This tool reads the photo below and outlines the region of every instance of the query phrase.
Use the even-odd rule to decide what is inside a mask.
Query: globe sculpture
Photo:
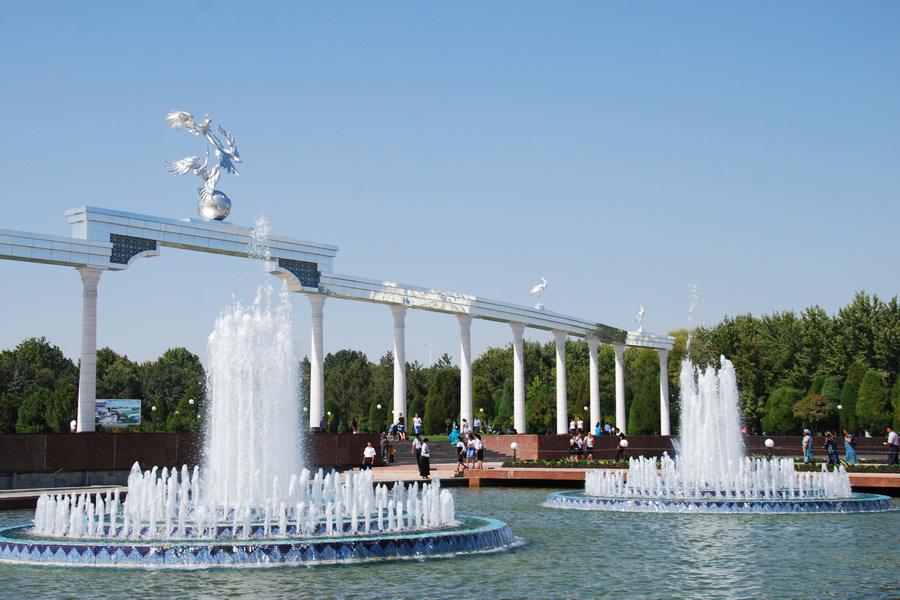
[[[734,368],[730,361],[722,357],[720,371],[710,367],[704,372],[697,371],[689,361],[684,362],[681,369],[682,405],[680,451],[675,459],[668,456],[630,459],[627,474],[621,470],[597,470],[586,473],[584,492],[554,493],[549,496],[548,503],[551,507],[638,512],[739,513],[862,512],[892,510],[894,506],[890,497],[874,494],[852,493],[847,471],[841,465],[829,472],[824,464],[820,472],[796,472],[793,458],[754,458],[745,456],[740,428],[738,393]]]

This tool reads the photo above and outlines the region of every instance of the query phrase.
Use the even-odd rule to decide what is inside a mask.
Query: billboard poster
[[[141,421],[141,399],[96,399],[96,417],[95,424],[104,428],[123,428],[132,425],[140,425]]]

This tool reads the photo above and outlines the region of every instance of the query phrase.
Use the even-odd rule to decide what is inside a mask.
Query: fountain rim
[[[560,509],[589,510],[612,512],[624,512],[670,514],[782,515],[787,514],[831,514],[884,513],[900,511],[900,507],[896,506],[891,496],[854,491],[850,497],[830,498],[732,498],[709,499],[693,498],[669,498],[661,496],[596,496],[587,494],[584,490],[574,491],[553,492],[549,495],[545,506]],[[788,510],[766,511],[747,510],[751,507],[780,506],[792,506],[805,507],[817,504],[834,507],[834,510],[804,510],[798,511]],[[736,504],[744,509],[707,511],[691,510],[659,510],[660,503],[687,509],[700,506],[721,508],[723,504]],[[882,504],[890,507],[856,510],[839,510],[848,503],[864,506]]]
[[[221,540],[122,540],[80,539],[81,543],[53,538],[33,539],[10,537],[16,533],[28,530],[32,525],[25,524],[0,528],[0,564],[46,567],[120,568],[127,569],[186,569],[263,568],[350,564],[388,560],[401,560],[449,557],[461,553],[483,553],[500,551],[524,544],[524,540],[515,536],[506,522],[494,518],[466,515],[456,515],[457,525],[425,531],[384,532],[380,534],[256,538],[235,540],[231,543],[225,543]],[[330,547],[335,553],[346,547],[353,550],[366,545],[405,542],[412,547],[417,542],[435,542],[462,541],[465,537],[495,536],[499,541],[484,538],[480,547],[438,550],[432,552],[360,557],[266,561],[252,558],[256,552],[268,550],[277,550],[282,553],[292,550],[302,551],[317,547]],[[235,562],[213,563],[195,561],[177,562],[151,562],[103,563],[33,560],[8,557],[13,550],[26,554],[49,549],[55,554],[60,549],[67,557],[73,550],[90,551],[97,549],[129,550],[128,557],[136,553],[141,557],[153,555],[159,556],[173,551],[178,555],[196,550],[212,554],[225,553],[229,555],[240,553],[246,560]]]

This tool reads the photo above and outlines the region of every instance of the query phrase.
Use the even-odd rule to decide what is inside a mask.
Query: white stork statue
[[[548,283],[545,278],[541,277],[541,283],[534,286],[530,292],[532,294],[538,294],[538,301],[535,307],[538,310],[543,310],[544,308],[543,304],[540,301],[540,295],[543,290],[547,287]]]

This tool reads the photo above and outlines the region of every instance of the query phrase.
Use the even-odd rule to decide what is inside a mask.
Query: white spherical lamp
[[[770,439],[766,439],[765,442],[765,446],[768,448],[772,448],[776,445],[775,444],[774,440]]]
[[[623,448],[627,448],[629,444],[628,440],[626,439],[624,439],[620,441],[620,446]]]

